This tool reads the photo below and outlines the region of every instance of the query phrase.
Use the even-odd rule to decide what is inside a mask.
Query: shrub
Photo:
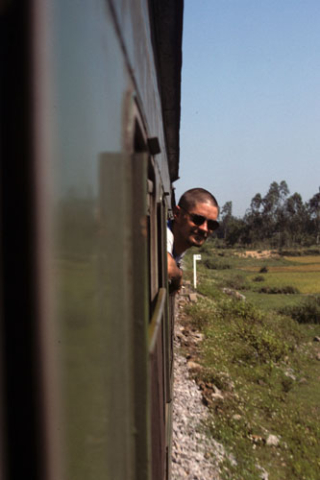
[[[276,287],[263,286],[265,287],[261,287],[258,291],[258,293],[271,294],[295,294],[300,293],[298,289],[292,286]]]
[[[276,362],[285,357],[289,350],[290,346],[290,340],[286,341],[284,337],[280,333],[280,328],[275,328],[274,324],[268,326],[267,316],[248,302],[234,302],[228,302],[220,303],[221,314],[225,321],[228,321],[232,332],[230,336],[233,344],[233,362],[241,362],[250,363],[254,365],[266,362]]]
[[[218,259],[213,259],[209,258],[204,261],[204,266],[205,264],[206,268],[216,270],[221,270],[230,269],[231,267],[231,265]]]
[[[264,277],[260,275],[261,276],[257,276],[254,278],[253,279],[254,282],[261,282],[265,281],[265,278]]]
[[[210,240],[209,240],[201,246],[199,250],[200,253],[204,253],[211,254],[213,250],[214,246],[213,242]]]
[[[217,310],[215,303],[211,300],[206,298],[200,298],[196,304],[187,304],[185,307],[185,311],[192,319],[192,325],[198,330],[203,330],[210,321],[210,319],[214,318],[216,314]]]
[[[267,273],[268,271],[268,267],[266,266],[264,266],[260,268],[259,272],[262,273]]]
[[[280,253],[283,256],[290,257],[296,257],[304,255],[302,254],[304,253],[300,250],[286,250],[282,249]]]
[[[221,296],[221,292],[220,290],[214,281],[206,280],[202,280],[198,285],[197,289],[199,293],[203,294],[202,295],[216,299],[220,296]]]
[[[237,274],[229,278],[224,280],[222,285],[232,289],[239,290],[244,290],[248,289],[248,284],[246,279],[243,275],[239,274]]]
[[[304,254],[307,255],[320,255],[320,249],[318,248],[310,248],[306,250],[304,250]]]
[[[320,324],[320,296],[317,295],[312,297],[307,298],[302,304],[295,306],[285,308],[281,310],[281,313],[285,314],[291,317],[299,323],[308,324],[308,323],[315,324]]]
[[[285,256],[290,257],[288,256],[295,257],[311,255],[320,255],[320,248],[316,247],[313,248],[301,249],[286,250],[282,249],[280,253],[281,253],[282,256]]]

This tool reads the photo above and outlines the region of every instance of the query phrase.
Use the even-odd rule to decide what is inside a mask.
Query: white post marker
[[[197,260],[201,260],[201,254],[197,254],[193,255],[193,265],[194,281],[194,288],[196,289],[197,284],[196,267],[196,262]]]

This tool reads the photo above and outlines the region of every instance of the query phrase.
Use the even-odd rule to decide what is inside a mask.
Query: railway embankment
[[[177,310],[175,330],[175,348],[176,352],[175,373],[173,457],[173,480],[187,479],[200,480],[218,479],[269,480],[318,480],[320,464],[318,455],[320,443],[320,395],[319,382],[320,350],[318,317],[313,318],[308,310],[308,323],[296,321],[288,315],[282,315],[271,309],[262,310],[247,299],[234,298],[223,291],[222,285],[213,282],[208,286],[204,270],[202,283],[198,285],[202,295],[193,293],[189,285],[177,299]]]
[[[192,318],[186,312],[186,306],[194,304],[204,295],[195,292],[187,281],[181,294],[177,296],[175,321],[174,344],[175,357],[174,372],[173,432],[172,461],[172,480],[223,480],[229,469],[225,466],[237,467],[237,461],[232,452],[226,450],[223,444],[217,441],[210,433],[207,425],[212,424],[212,414],[210,407],[222,405],[226,392],[222,392],[215,384],[202,381],[203,367],[198,361],[199,354],[204,335],[195,326]],[[269,480],[268,472],[257,463],[256,466],[260,480]],[[230,393],[234,388],[233,382],[229,379],[225,384],[225,390]],[[268,439],[270,444],[278,441],[277,436],[272,436]]]
[[[184,293],[177,297],[174,342],[175,351],[174,370],[173,433],[172,462],[172,480],[186,479],[191,480],[221,480],[219,466],[225,458],[225,451],[223,446],[205,433],[204,426],[208,418],[208,408],[204,405],[201,391],[192,375],[198,364],[192,361],[192,356],[195,352],[199,343],[203,340],[203,335],[195,330],[189,329],[184,323],[185,318],[184,307],[186,303],[196,301],[196,295],[184,287]]]

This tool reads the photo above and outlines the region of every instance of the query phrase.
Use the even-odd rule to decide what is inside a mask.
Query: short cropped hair
[[[198,203],[206,203],[211,205],[217,207],[219,212],[219,206],[217,201],[215,197],[208,191],[202,188],[192,188],[194,189],[187,190],[181,197],[178,204],[181,207],[186,209],[193,208]]]

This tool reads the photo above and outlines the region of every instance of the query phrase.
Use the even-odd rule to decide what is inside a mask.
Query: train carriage
[[[13,480],[23,475],[33,479],[64,480],[162,480],[170,478],[170,454],[173,356],[172,349],[172,310],[167,289],[166,242],[166,221],[174,203],[172,184],[178,178],[182,17],[183,0],[8,0],[1,3],[1,157],[0,218],[2,230],[1,260],[0,453],[0,478]]]

